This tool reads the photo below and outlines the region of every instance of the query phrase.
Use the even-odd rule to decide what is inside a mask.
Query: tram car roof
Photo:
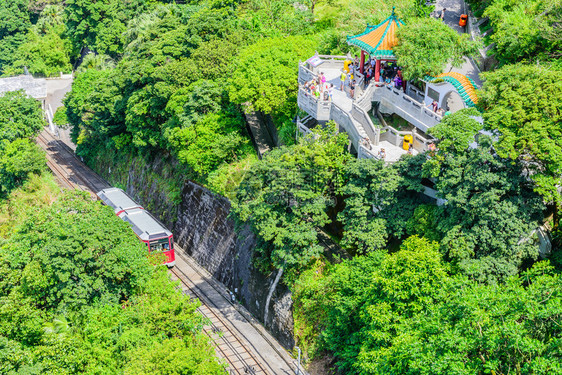
[[[108,206],[114,209],[115,213],[118,215],[125,210],[136,208],[142,208],[142,206],[137,203],[131,198],[121,189],[113,187],[112,188],[104,189],[97,193],[97,196]]]
[[[148,241],[172,236],[172,233],[146,211],[143,209],[132,209],[122,212],[119,216],[121,219],[131,224],[133,230],[141,240]]]

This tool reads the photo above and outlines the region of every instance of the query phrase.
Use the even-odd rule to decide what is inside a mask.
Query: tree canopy
[[[36,100],[28,96],[22,91],[16,92],[8,92],[0,97],[0,197],[22,184],[30,174],[38,174],[45,169],[45,158],[42,151],[30,140],[35,137],[45,124],[40,105]]]
[[[249,103],[252,109],[268,113],[274,112],[282,107],[289,97],[296,96],[298,71],[296,67],[299,61],[307,58],[314,53],[315,41],[309,37],[296,37],[265,39],[247,47],[241,51],[229,79],[229,96],[232,101],[238,104]]]
[[[561,203],[560,195],[557,190],[562,172],[562,146],[561,142],[562,126],[562,71],[546,66],[520,63],[506,66],[495,71],[484,74],[485,81],[480,100],[484,111],[484,118],[487,128],[501,132],[497,151],[502,157],[521,160],[537,187],[537,191],[549,202]]]
[[[422,79],[427,75],[435,76],[443,72],[448,63],[458,67],[464,63],[465,56],[469,56],[477,51],[477,44],[469,40],[467,34],[459,34],[439,20],[431,18],[410,19],[405,25],[397,29],[398,44],[392,49],[398,58],[398,64],[402,67],[404,78],[408,80],[413,79]]]
[[[146,246],[139,241],[126,223],[120,220],[111,209],[91,200],[84,193],[68,192],[55,198],[47,191],[48,199],[39,200],[34,207],[26,207],[19,201],[34,193],[24,187],[21,192],[0,203],[8,211],[20,210],[13,217],[15,221],[0,246],[0,372],[38,374],[54,373],[63,374],[87,373],[166,374],[172,370],[196,374],[220,374],[225,371],[215,358],[213,349],[201,333],[202,317],[196,313],[197,304],[178,291],[170,280],[164,267],[152,265],[147,257]],[[38,190],[44,189],[45,184],[40,184]]]
[[[268,153],[263,160],[255,164],[248,172],[241,184],[236,197],[234,209],[240,219],[251,224],[260,237],[272,245],[260,249],[266,267],[272,263],[275,267],[290,266],[304,266],[311,260],[320,255],[323,249],[318,242],[318,231],[331,221],[327,210],[334,205],[334,197],[339,186],[344,165],[350,156],[344,152],[346,140],[345,134],[335,134],[335,127],[333,123],[329,123],[316,139],[312,138],[293,146],[276,149]]]
[[[555,284],[560,282],[560,275],[543,261],[522,275],[509,278],[504,286],[480,284],[460,276],[452,276],[447,263],[443,261],[438,244],[418,237],[409,237],[397,252],[390,254],[376,252],[324,268],[317,266],[304,273],[294,287],[295,313],[297,319],[305,319],[316,325],[321,333],[314,341],[303,342],[299,345],[312,345],[312,353],[320,354],[324,349],[334,353],[337,367],[349,374],[381,373],[419,374],[424,372],[467,374],[492,372],[499,373],[512,372],[546,374],[560,372],[560,348],[555,339],[560,333],[560,327],[555,322],[561,313],[559,301],[561,289]]]

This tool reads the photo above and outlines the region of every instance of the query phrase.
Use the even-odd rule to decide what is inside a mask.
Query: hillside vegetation
[[[0,374],[7,374],[218,374],[224,373],[223,367],[215,357],[214,349],[202,332],[203,318],[196,312],[197,304],[177,290],[157,256],[148,259],[145,245],[140,242],[126,223],[119,219],[110,208],[95,202],[86,193],[62,192],[46,169],[44,153],[32,140],[45,125],[39,103],[20,92],[0,96]]]
[[[469,0],[476,15],[486,17],[484,41],[471,41],[429,16],[435,9],[418,0],[370,2],[362,0],[313,0],[296,3],[283,0],[204,1],[34,0],[0,2],[0,14],[6,21],[0,28],[0,73],[11,76],[28,68],[34,75],[51,76],[78,66],[72,91],[65,99],[66,115],[79,156],[98,171],[120,161],[114,179],[124,183],[130,161],[148,164],[155,159],[170,161],[162,182],[174,202],[185,179],[192,179],[231,199],[235,219],[250,224],[259,239],[252,261],[263,273],[281,275],[293,292],[296,342],[305,352],[305,360],[327,359],[329,371],[350,374],[562,374],[562,285],[562,232],[559,226],[562,177],[562,3],[558,0]],[[96,363],[107,363],[130,373],[142,373],[159,352],[181,351],[196,373],[214,372],[218,365],[203,354],[209,348],[200,340],[192,305],[177,296],[178,309],[167,311],[168,301],[152,301],[150,285],[165,276],[149,267],[117,222],[108,225],[116,237],[100,241],[117,260],[120,256],[113,247],[122,242],[129,257],[125,264],[108,267],[109,276],[87,276],[79,289],[51,289],[53,276],[70,283],[70,271],[49,268],[52,260],[71,249],[90,246],[68,235],[51,252],[25,252],[41,244],[30,228],[50,237],[59,235],[46,222],[67,223],[80,211],[109,224],[103,209],[76,195],[63,195],[6,232],[0,256],[6,275],[2,298],[16,297],[9,322],[26,309],[27,337],[3,327],[4,353],[33,353],[21,357],[4,354],[6,358],[38,358],[36,362],[13,362],[20,366],[46,363],[67,368],[45,354],[54,337],[41,334],[41,327],[64,315],[65,338],[89,355],[76,354],[75,372],[86,372]],[[484,45],[491,45],[493,68],[481,75],[484,83],[478,94],[478,107],[454,112],[429,131],[438,139],[437,150],[415,156],[407,155],[391,166],[376,160],[357,160],[348,151],[348,138],[331,122],[310,136],[295,138],[295,126],[298,62],[315,54],[357,54],[345,38],[387,18],[393,9],[406,25],[400,28],[396,53],[406,79],[443,72],[448,62],[457,66]],[[23,104],[17,110],[27,117],[19,123],[10,112],[0,108],[0,148],[0,185],[4,199],[43,170],[41,155],[29,140],[41,126],[38,113],[19,92],[0,99]],[[259,111],[275,124],[281,145],[258,160],[246,129],[244,112]],[[135,305],[145,303],[187,321],[160,333],[157,319],[136,316]],[[550,232],[552,251],[541,255],[537,230],[541,226]],[[445,204],[439,206],[421,194],[430,183]],[[326,250],[326,237],[338,248],[337,255]],[[129,318],[146,325],[146,330],[131,326]],[[90,219],[73,223],[85,231]],[[173,296],[173,288],[165,283],[163,294]],[[15,197],[7,207],[23,205]],[[97,275],[98,265],[83,275]],[[113,343],[103,350],[98,343]],[[164,367],[153,373],[168,373]]]

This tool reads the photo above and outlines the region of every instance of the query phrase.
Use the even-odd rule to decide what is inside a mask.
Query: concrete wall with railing
[[[381,111],[390,114],[394,113],[407,121],[426,134],[428,129],[440,122],[442,118],[419,102],[407,95],[401,90],[395,88],[389,85],[377,84],[373,92],[373,100],[381,102]]]
[[[305,90],[300,86],[298,93],[297,101],[300,108],[319,121],[326,121],[330,120],[330,116],[331,102],[321,100]]]
[[[355,122],[350,114],[334,103],[332,103],[330,115],[331,119],[339,125],[348,135],[355,149],[358,150],[363,137],[361,134],[356,122]]]

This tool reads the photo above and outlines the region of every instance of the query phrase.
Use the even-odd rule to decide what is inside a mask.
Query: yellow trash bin
[[[402,146],[404,150],[409,150],[411,144],[413,144],[413,136],[408,134],[404,136],[403,145],[404,146]]]
[[[353,62],[350,60],[345,60],[344,63],[344,68],[343,68],[346,73],[349,73],[350,69],[349,70],[349,65]]]

